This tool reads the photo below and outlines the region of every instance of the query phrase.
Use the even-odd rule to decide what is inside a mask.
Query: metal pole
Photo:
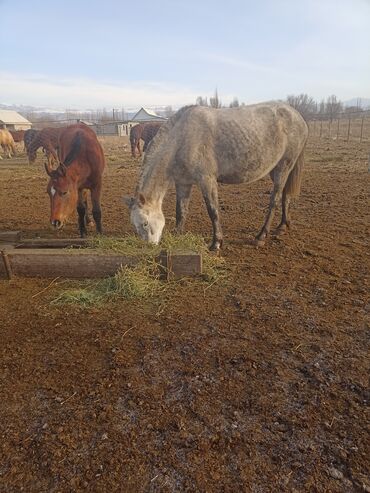
[[[360,142],[362,142],[363,133],[364,117],[363,115],[361,123],[360,138]]]
[[[349,140],[350,134],[351,118],[349,118],[348,128],[347,137],[347,143]]]

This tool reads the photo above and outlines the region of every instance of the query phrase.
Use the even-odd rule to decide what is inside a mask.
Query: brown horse
[[[140,145],[140,139],[144,140],[143,152],[145,152],[149,144],[154,137],[157,133],[159,129],[163,122],[149,122],[145,123],[139,124],[133,127],[130,132],[130,137],[131,149],[132,157],[136,158],[136,149],[138,150],[140,158],[142,155]]]
[[[14,142],[13,138],[9,130],[3,128],[1,129],[0,130],[0,144],[6,156],[7,154],[8,158],[12,158],[12,152],[14,156],[16,153]],[[1,155],[0,154],[0,159],[2,159]]]
[[[101,211],[100,200],[102,184],[102,176],[105,165],[105,160],[103,150],[94,132],[85,125],[81,123],[64,128],[60,135],[58,152],[60,160],[57,169],[53,170],[49,162],[45,164],[45,169],[50,178],[47,189],[51,203],[51,215],[50,219],[52,226],[56,229],[62,228],[68,218],[77,207],[79,223],[79,229],[81,237],[86,237],[87,212],[86,191],[91,190],[92,212],[98,233],[102,233],[101,220]]]
[[[27,153],[28,156],[28,149],[30,145],[30,144],[39,131],[34,129],[29,129],[25,131],[23,141],[24,139],[24,146]]]
[[[29,163],[32,164],[35,162],[37,155],[37,150],[41,147],[46,155],[48,162],[51,167],[53,161],[57,162],[58,158],[57,153],[59,137],[61,133],[67,127],[46,127],[36,133],[30,142],[26,145],[26,149],[28,157]]]
[[[24,130],[9,130],[9,131],[11,134],[15,143],[19,143],[23,141],[24,140],[24,136],[25,132]]]

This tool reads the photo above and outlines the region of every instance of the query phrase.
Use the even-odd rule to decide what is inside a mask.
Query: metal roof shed
[[[161,121],[165,121],[168,119],[166,118],[158,115],[154,112],[146,109],[142,107],[130,120],[132,122],[138,122]]]

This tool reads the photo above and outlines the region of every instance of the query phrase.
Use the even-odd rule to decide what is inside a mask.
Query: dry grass
[[[202,254],[203,264],[203,274],[197,279],[207,284],[207,288],[213,286],[218,280],[226,278],[225,261],[220,257],[210,253],[204,240],[201,236],[188,233],[181,235],[173,235],[167,232],[159,245],[151,245],[134,235],[130,235],[120,238],[106,237],[102,236],[91,239],[90,244],[94,249],[106,252],[113,252],[128,256],[134,256],[139,259],[138,264],[134,267],[123,266],[114,276],[98,281],[91,282],[86,286],[65,290],[52,302],[59,304],[78,304],[84,306],[96,305],[119,299],[134,300],[157,300],[176,285],[176,281],[164,283],[159,279],[159,270],[155,259],[163,249],[170,252],[179,251],[192,251]]]

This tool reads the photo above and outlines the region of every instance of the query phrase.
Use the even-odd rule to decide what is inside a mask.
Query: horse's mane
[[[165,137],[174,126],[181,118],[186,112],[198,105],[187,105],[178,110],[175,114],[171,116],[167,122],[161,125],[156,135],[155,140],[152,140],[149,145],[146,152],[146,156],[150,157],[150,156],[161,144],[163,137]]]
[[[144,160],[139,180],[136,189],[136,194],[141,187],[144,181],[153,171],[153,169],[156,165],[155,153],[159,150],[171,130],[175,125],[187,112],[193,108],[197,107],[197,105],[188,105],[183,107],[170,117],[169,120],[160,127],[154,139],[150,142],[146,151]]]

